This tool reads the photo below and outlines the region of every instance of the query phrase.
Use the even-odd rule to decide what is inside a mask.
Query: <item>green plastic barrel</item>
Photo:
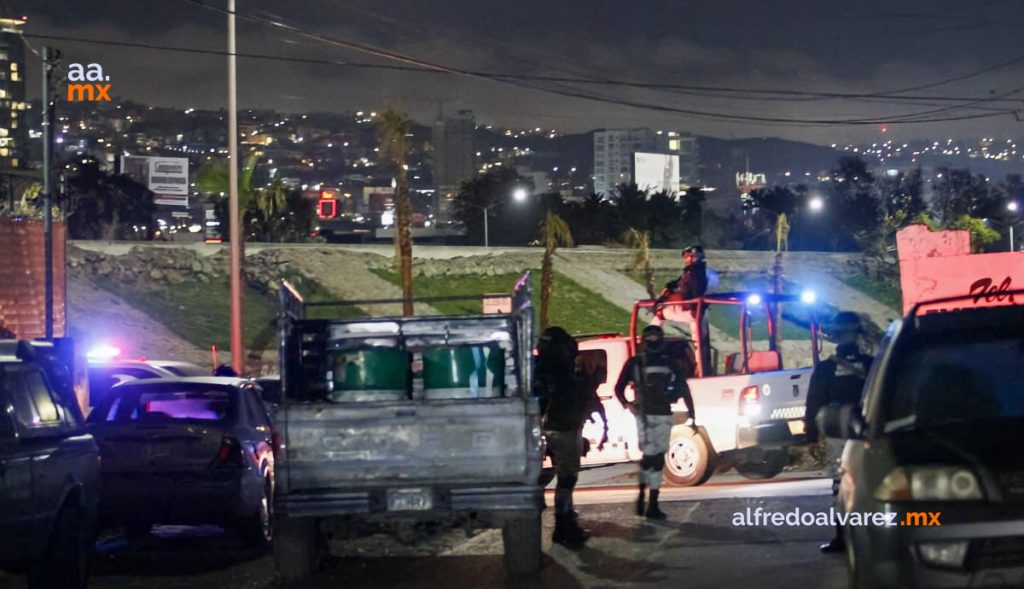
[[[409,376],[410,354],[401,350],[390,348],[371,348],[334,353],[333,360],[333,397],[339,401],[385,400],[398,400],[406,397],[409,389]]]
[[[498,346],[475,345],[440,347],[423,350],[423,376],[424,390],[426,398],[463,398],[496,397],[501,395],[504,385],[504,353]]]

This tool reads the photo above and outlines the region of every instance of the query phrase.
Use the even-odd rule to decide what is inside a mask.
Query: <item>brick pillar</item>
[[[0,218],[0,324],[15,333],[18,338],[28,339],[45,336],[45,271],[43,222],[39,220]],[[66,234],[64,224],[55,222],[53,226],[54,298],[54,336],[59,337],[65,336],[66,324],[65,284],[66,276],[65,243]]]

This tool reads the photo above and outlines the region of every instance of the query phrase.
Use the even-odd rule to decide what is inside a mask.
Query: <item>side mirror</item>
[[[823,432],[826,437],[841,439],[858,439],[863,438],[866,426],[859,406],[846,404],[848,405],[829,405],[819,410],[816,416],[816,421],[819,431]]]

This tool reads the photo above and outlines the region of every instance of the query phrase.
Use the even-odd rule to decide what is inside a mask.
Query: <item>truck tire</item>
[[[784,450],[767,450],[769,451],[750,452],[736,460],[735,467],[736,471],[745,478],[754,480],[769,479],[779,474],[789,463],[788,451]]]
[[[316,520],[311,518],[299,518],[277,517],[273,521],[275,566],[280,580],[285,583],[295,583],[309,578],[317,571],[320,560],[321,539]]]
[[[698,486],[704,484],[711,477],[715,470],[710,446],[704,436],[685,425],[678,425],[672,428],[668,452],[665,456],[665,464],[663,470],[663,475],[666,481],[677,486]]]
[[[539,513],[533,513],[527,516],[519,517],[506,521],[503,526],[502,533],[504,548],[504,556],[507,572],[512,576],[533,575],[539,571],[541,559],[541,519]]]
[[[44,556],[32,562],[29,567],[28,582],[29,589],[85,589],[87,581],[91,548],[89,541],[91,535],[88,529],[88,521],[82,509],[72,505],[65,505],[59,513]]]

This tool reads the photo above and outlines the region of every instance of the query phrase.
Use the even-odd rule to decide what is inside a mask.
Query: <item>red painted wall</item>
[[[956,302],[928,307],[928,310],[999,305],[1016,303],[1014,296],[1006,293],[1014,289],[1024,289],[1024,252],[1012,252],[981,254],[971,254],[969,232],[961,230],[949,231],[932,231],[922,225],[912,225],[897,232],[897,241],[904,314],[908,312],[914,304],[931,300],[968,295],[972,296]]]
[[[34,220],[16,220],[0,217],[0,325],[14,332],[18,338],[28,339],[45,336],[45,274],[43,221]],[[66,328],[65,281],[65,229],[63,223],[53,223],[54,298],[54,336],[64,337]]]

